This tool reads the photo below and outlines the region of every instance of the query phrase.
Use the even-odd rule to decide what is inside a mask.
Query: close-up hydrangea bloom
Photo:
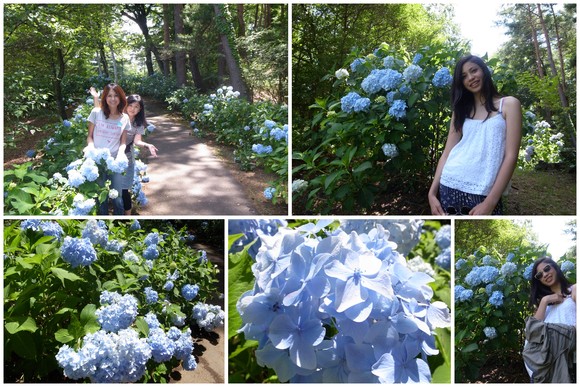
[[[101,223],[94,219],[87,220],[87,222],[82,232],[82,237],[87,238],[95,245],[106,246],[108,241],[108,231],[104,223]]]
[[[354,112],[354,107],[356,103],[361,97],[358,93],[354,92],[350,92],[345,96],[341,98],[341,110],[345,112],[346,113],[350,113]]]
[[[192,313],[192,317],[196,322],[199,327],[209,332],[213,331],[219,327],[223,326],[225,318],[225,314],[219,305],[214,305],[198,302],[193,306]]]
[[[61,257],[74,268],[78,266],[88,266],[97,260],[97,254],[91,242],[88,238],[75,238],[68,236],[66,236],[61,248]]]
[[[405,101],[403,100],[395,100],[390,108],[388,114],[396,118],[398,120],[405,117],[406,115],[406,110],[407,106]]]
[[[359,67],[365,63],[367,62],[362,58],[357,58],[351,63],[350,67],[352,72],[354,72],[358,71]]]
[[[231,245],[230,253],[240,252],[244,246],[253,243],[249,250],[249,254],[253,257],[257,254],[258,250],[261,245],[261,241],[258,237],[263,233],[267,235],[273,235],[277,233],[279,227],[286,227],[287,221],[275,219],[270,220],[266,219],[254,220],[242,220],[230,219],[228,222],[228,235],[244,234]]]
[[[489,298],[489,303],[492,305],[496,307],[499,307],[503,305],[504,296],[502,292],[500,291],[494,291],[490,297]]]
[[[489,339],[493,339],[497,337],[497,332],[495,328],[493,327],[486,327],[483,329],[485,336]]]
[[[184,284],[181,290],[182,295],[187,301],[191,301],[192,300],[197,296],[199,290],[199,286],[195,284],[194,285],[190,284]]]
[[[381,148],[385,156],[389,158],[393,158],[398,156],[399,154],[397,146],[394,144],[383,144],[383,146]]]
[[[145,238],[144,242],[146,246],[155,245],[157,245],[159,242],[160,241],[159,234],[155,232],[151,232],[153,233],[149,233]]]
[[[159,298],[158,292],[152,289],[152,287],[146,287],[144,290],[146,301],[148,304],[152,304],[157,302]]]
[[[515,274],[517,270],[517,266],[515,263],[509,262],[504,263],[500,269],[500,271],[501,275],[505,277],[511,276]]]
[[[449,86],[450,85],[452,81],[452,77],[448,68],[446,67],[442,67],[442,68],[438,70],[435,74],[433,78],[432,83],[435,87],[441,88],[445,88]]]
[[[146,260],[153,260],[159,257],[159,252],[157,247],[158,246],[153,244],[148,246],[146,246],[148,247],[144,250],[143,255]]]
[[[347,232],[340,228],[324,236],[314,236],[322,227],[314,225],[306,225],[297,229],[281,228],[273,235],[260,234],[261,245],[252,268],[255,278],[255,287],[238,298],[237,309],[244,324],[239,330],[249,339],[258,341],[257,363],[274,369],[280,382],[386,382],[431,381],[431,372],[426,361],[427,357],[438,353],[434,333],[435,328],[450,326],[449,308],[442,302],[432,300],[434,294],[429,284],[435,280],[424,272],[411,270],[405,258],[397,249],[397,243],[390,239],[391,235],[380,223],[365,233]]]
[[[560,267],[561,269],[564,273],[572,271],[575,269],[575,265],[573,262],[569,261],[564,261],[561,265]]]
[[[134,321],[138,313],[138,303],[136,298],[129,294],[122,295],[116,292],[102,291],[100,298],[101,307],[95,312],[97,320],[104,330],[112,332],[117,332],[120,330],[128,328]]]
[[[406,81],[410,83],[413,83],[417,81],[423,74],[423,69],[415,64],[410,64],[403,72],[403,76]]]

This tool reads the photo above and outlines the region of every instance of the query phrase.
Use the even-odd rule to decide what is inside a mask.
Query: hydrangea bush
[[[504,356],[521,353],[524,343],[524,335],[525,319],[533,312],[528,308],[532,263],[538,258],[546,255],[545,248],[529,247],[519,247],[511,251],[502,253],[490,250],[483,246],[473,253],[456,251],[454,296],[455,300],[455,380],[462,383],[478,380],[479,371],[488,358],[500,359]],[[571,281],[575,284],[575,262],[566,261],[560,263],[563,271]]]
[[[4,214],[33,215],[43,214],[80,216],[97,214],[97,202],[102,202],[117,197],[120,193],[109,188],[111,182],[104,178],[106,172],[124,173],[128,163],[119,162],[112,157],[107,149],[95,149],[82,153],[86,145],[87,119],[92,108],[92,99],[88,99],[86,103],[78,106],[74,111],[71,119],[44,129],[54,133],[36,153],[34,160],[4,171]],[[141,183],[145,177],[147,167],[139,158],[139,151],[135,146],[136,165],[132,194],[135,202],[139,205],[145,205],[147,201]]]
[[[194,136],[202,137],[208,133],[213,133],[217,141],[234,148],[234,158],[242,170],[250,170],[259,165],[276,175],[276,180],[272,182],[269,187],[265,187],[264,194],[265,199],[271,200],[275,203],[279,201],[287,202],[288,152],[288,143],[289,133],[287,113],[287,105],[275,105],[269,102],[257,102],[251,103],[240,97],[239,93],[230,86],[223,86],[208,95],[198,94],[193,88],[186,88],[178,90],[167,99],[173,109],[180,110],[186,119],[190,121],[190,125]]]
[[[193,332],[211,331],[223,326],[224,315],[221,306],[213,304],[224,297],[217,285],[222,275],[218,267],[208,261],[205,251],[191,248],[193,236],[190,231],[202,230],[211,222],[214,230],[223,230],[223,221],[190,221],[180,228],[170,221],[132,221],[74,220],[44,221],[29,219],[22,221],[6,221],[4,232],[4,308],[6,380],[32,382],[65,381],[64,377],[76,381],[108,382],[167,381],[170,371],[181,364],[184,370],[192,370],[197,366],[193,351]],[[158,253],[147,258],[146,250],[154,247]]]
[[[255,257],[249,255],[250,243],[240,252],[230,254],[230,278],[237,279],[230,284],[230,308],[238,313],[230,313],[230,367],[233,381],[257,382],[272,378],[266,370],[271,369],[280,382],[318,382],[382,383],[450,381],[449,335],[450,317],[449,308],[449,273],[443,269],[431,267],[432,276],[409,264],[408,258],[422,256],[431,263],[440,251],[433,240],[435,232],[441,225],[437,222],[387,220],[345,221],[320,220],[317,224],[300,221],[287,226],[275,225],[268,234],[259,228],[252,230],[249,219],[244,238],[256,238],[261,244]],[[229,235],[231,245],[241,234]]]
[[[528,111],[524,115],[524,122],[525,134],[522,139],[518,162],[518,167],[527,170],[533,170],[540,163],[556,164],[562,162],[561,153],[565,146],[564,139],[564,134],[557,132],[551,128],[550,124],[545,121],[537,121],[536,117],[533,113]]]
[[[459,51],[434,46],[425,48],[414,54],[392,48],[384,42],[371,53],[353,51],[349,59],[350,63],[328,75],[327,79],[335,79],[333,94],[319,99],[310,107],[317,112],[304,138],[295,139],[295,167],[292,174],[302,182],[300,190],[294,191],[297,202],[308,211],[329,213],[337,203],[341,203],[343,213],[350,213],[355,209],[368,209],[373,203],[376,194],[389,189],[387,181],[405,175],[405,185],[421,184],[429,180],[444,144],[450,116],[449,97],[451,74],[456,60],[461,56]]]

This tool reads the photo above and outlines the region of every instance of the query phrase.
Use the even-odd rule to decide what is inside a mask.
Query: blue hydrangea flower
[[[87,158],[83,163],[80,168],[79,171],[88,181],[95,181],[99,176],[99,172],[98,167],[93,159]]]
[[[68,120],[64,119],[66,120],[63,120],[63,125],[68,128],[69,127],[73,124]]]
[[[433,78],[432,83],[435,87],[442,88],[448,87],[451,83],[452,81],[452,77],[448,68],[444,67],[443,67],[436,72]]]
[[[507,263],[503,264],[500,270],[501,275],[505,277],[510,276],[512,276],[517,270],[517,266],[515,263],[509,262],[505,262]]]
[[[383,59],[383,66],[388,69],[392,68],[395,64],[395,60],[394,57],[390,56],[388,56]]]
[[[347,95],[341,98],[341,110],[345,112],[346,113],[351,113],[354,111],[354,107],[357,101],[361,98],[359,94],[355,92],[349,92]]]
[[[277,126],[276,122],[275,122],[271,120],[265,120],[264,125],[266,128],[271,129],[272,129]]]
[[[82,345],[78,352],[66,345],[62,346],[55,357],[59,365],[63,370],[66,377],[75,380],[89,378],[92,383],[135,383],[143,377],[146,371],[146,364],[152,354],[151,349],[145,339],[141,339],[136,331],[132,329],[125,329],[115,333],[108,333],[102,330],[85,335],[82,340]]]
[[[157,245],[158,244],[160,240],[159,235],[157,232],[151,232],[145,237],[144,242],[146,246],[155,245]]]
[[[468,262],[464,259],[458,259],[455,264],[455,268],[458,270],[462,269],[467,263]]]
[[[437,244],[441,249],[445,249],[450,247],[451,245],[451,226],[449,225],[443,225],[437,232],[435,235],[435,240]]]
[[[183,297],[188,301],[190,301],[194,299],[197,295],[199,290],[199,286],[197,285],[186,284],[182,287],[181,292]]]
[[[123,254],[123,258],[128,261],[136,263],[139,263],[140,261],[139,257],[131,250],[129,250]]]
[[[85,199],[81,193],[78,193],[73,199],[73,207],[69,213],[69,215],[78,216],[88,215],[92,210],[96,204],[94,199],[90,198],[91,199]]]
[[[64,232],[61,226],[57,222],[51,221],[44,221],[40,223],[40,227],[43,232],[44,236],[52,236],[56,238],[58,240],[60,240]]]
[[[497,332],[495,328],[493,327],[486,327],[483,329],[485,336],[489,339],[493,339],[497,337]]]
[[[87,238],[95,245],[107,246],[108,241],[108,231],[105,225],[101,223],[94,219],[87,220],[87,222],[82,232],[82,237]]]
[[[27,220],[23,220],[20,226],[21,230],[25,230],[40,231],[41,229],[41,221],[38,219],[25,219]]]
[[[354,108],[353,108],[355,112],[368,112],[371,102],[369,98],[359,98],[355,103]]]
[[[446,270],[449,270],[451,266],[451,251],[450,247],[446,247],[435,259],[435,263],[442,268]]]
[[[494,262],[493,258],[489,255],[485,255],[482,259],[482,264],[485,265],[492,265]]]
[[[276,189],[272,187],[267,187],[269,188],[266,188],[263,194],[266,199],[270,200],[273,198],[276,191]]]
[[[134,219],[130,227],[131,232],[132,231],[136,231],[140,229],[141,229],[141,227],[139,221],[136,219]]]
[[[403,80],[403,75],[395,70],[389,69],[381,70],[383,75],[380,80],[381,87],[386,91],[388,91],[397,89]]]
[[[118,240],[111,240],[109,241],[108,241],[105,247],[106,252],[107,251],[114,252],[121,254],[125,246],[125,243]]]
[[[407,106],[405,101],[401,100],[395,100],[390,108],[388,114],[396,118],[398,120],[405,117],[406,115],[406,110]]]
[[[508,262],[512,262],[515,257],[515,254],[513,253],[509,253],[506,258],[507,263]]]
[[[414,83],[415,82],[421,77],[423,73],[423,69],[415,64],[410,64],[403,72],[403,76],[406,81],[410,83]]]
[[[361,87],[368,95],[373,94],[379,92],[382,88],[382,84],[381,80],[387,74],[387,70],[373,69],[366,78],[365,77],[361,83]]]
[[[166,282],[163,287],[164,290],[167,291],[171,291],[174,287],[174,283],[171,281],[166,281]]]
[[[487,285],[486,284],[485,290],[488,295],[491,295],[493,293],[494,289],[494,285],[495,284],[491,283]]]
[[[36,151],[32,149],[27,151],[26,152],[26,157],[30,158],[34,158],[36,154]]]
[[[126,170],[128,166],[128,160],[126,159],[122,159],[118,160],[111,157],[107,159],[106,163],[109,170],[115,173],[124,173]]]
[[[200,264],[204,264],[208,261],[207,252],[205,250],[201,250],[200,253],[201,253],[199,259],[198,257],[198,261]]]
[[[526,280],[531,280],[532,276],[533,267],[533,263],[529,265],[528,265],[524,271],[523,276]]]
[[[252,151],[258,154],[268,154],[272,153],[273,149],[272,146],[269,145],[265,146],[262,144],[253,144],[252,147]]]
[[[196,369],[197,365],[194,355],[190,355],[182,364],[183,368],[187,371],[191,371]]]
[[[148,304],[152,304],[157,302],[159,297],[158,296],[158,292],[157,292],[150,287],[146,287],[144,290],[146,301]]]
[[[279,227],[284,227],[288,224],[285,220],[275,219],[270,220],[266,219],[256,220],[243,220],[231,219],[228,223],[228,235],[235,235],[239,234],[243,235],[232,244],[230,251],[232,253],[240,252],[247,245],[253,243],[248,252],[250,256],[255,257],[261,245],[261,239],[258,238],[262,233],[268,235],[275,235],[278,231]]]
[[[98,321],[104,331],[115,332],[130,327],[133,323],[138,313],[138,303],[136,298],[129,294],[121,295],[115,292],[102,291],[100,298],[101,307],[95,312]]]
[[[412,63],[416,65],[417,64],[423,59],[423,55],[419,53],[417,53],[416,55],[415,53],[414,59],[413,57]]]
[[[160,328],[161,326],[156,315],[152,312],[148,312],[144,317],[144,319],[150,329]]]
[[[61,249],[61,257],[74,268],[78,266],[88,266],[97,260],[97,255],[92,243],[88,238],[73,238],[69,236],[66,236]]]
[[[564,273],[569,272],[575,270],[575,265],[573,262],[569,261],[564,261],[561,265],[561,269]]]
[[[383,146],[381,148],[385,156],[389,158],[393,158],[398,156],[399,154],[398,149],[395,144],[383,144]]]
[[[149,335],[147,341],[151,349],[153,358],[156,362],[161,363],[168,361],[172,358],[176,347],[175,342],[168,337],[164,331],[160,328],[154,328],[149,330]]]
[[[494,291],[488,300],[490,304],[496,307],[499,307],[503,305],[503,300],[504,296],[502,292],[500,291]]]
[[[391,107],[396,98],[398,98],[399,94],[397,91],[391,91],[389,92],[388,92],[386,97],[387,103]]]
[[[147,260],[153,260],[159,257],[159,252],[157,248],[157,245],[149,245],[145,250],[143,254],[144,258]]]
[[[199,327],[209,332],[213,331],[219,327],[223,326],[225,318],[225,314],[219,305],[214,305],[198,302],[193,306],[192,313],[192,317],[196,322]]]
[[[362,58],[357,58],[351,63],[350,67],[352,72],[356,72],[359,68],[362,65],[367,62]]]
[[[68,185],[72,187],[77,188],[86,181],[85,175],[84,177],[81,172],[75,169],[74,169],[67,171],[68,177]]]
[[[288,133],[282,129],[278,128],[275,128],[270,131],[270,136],[276,140],[276,141],[287,140],[288,136]]]

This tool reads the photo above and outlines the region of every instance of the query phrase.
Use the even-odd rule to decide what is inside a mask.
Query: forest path
[[[143,189],[148,199],[148,204],[137,211],[140,215],[255,215],[257,211],[244,193],[244,190],[216,155],[212,148],[191,135],[191,130],[186,122],[167,111],[163,104],[155,101],[147,100],[145,104],[147,120],[157,128],[145,137],[145,141],[158,147],[157,158],[149,157],[144,161],[148,164],[147,174],[151,181],[143,184]]]

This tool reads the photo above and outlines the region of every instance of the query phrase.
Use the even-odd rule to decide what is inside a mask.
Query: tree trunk
[[[189,64],[190,70],[194,84],[197,89],[202,92],[206,92],[207,88],[204,81],[200,71],[196,56],[193,51],[190,51],[188,56],[189,58]]]
[[[539,77],[543,79],[545,76],[543,69],[537,34],[535,27],[535,23],[533,21],[533,13],[529,4],[526,7],[528,19],[533,41],[536,60],[536,64]]]
[[[114,79],[114,83],[118,83],[118,76],[117,65],[114,51],[112,43],[109,42],[109,47],[111,54],[113,67]]]
[[[65,64],[63,51],[60,47],[55,50],[56,59],[56,63],[52,62],[53,74],[53,82],[54,96],[56,101],[58,113],[63,120],[67,119],[66,110],[62,90],[62,79],[64,78],[65,70]]]
[[[229,24],[223,15],[219,4],[213,4],[216,17],[216,24],[219,26],[223,26],[219,32],[223,51],[231,82],[234,89],[239,92],[241,97],[248,99],[248,95],[247,88],[242,77],[241,71],[234,55],[234,52],[227,37],[232,35],[231,28],[228,28]]]
[[[547,47],[548,58],[552,76],[558,79],[558,90],[562,107],[568,107],[568,101],[563,89],[562,85],[560,81],[553,57],[549,33],[543,17],[543,13],[540,4],[537,4],[539,18],[545,38],[546,43]]]
[[[238,30],[237,36],[240,37],[245,37],[246,33],[246,29],[244,17],[244,5],[242,4],[238,4],[237,7]],[[239,49],[239,53],[241,58],[245,61],[247,60],[247,53],[245,49]]]
[[[558,50],[559,56],[560,71],[561,75],[562,85],[565,93],[567,89],[565,70],[565,65],[563,56],[563,52],[562,41],[559,31],[559,23],[555,12],[552,4],[550,4],[550,8],[554,19],[554,25],[557,41]]]
[[[264,14],[264,28],[267,29],[271,27],[272,22],[271,5],[269,4],[264,4],[264,9],[265,7]]]
[[[162,56],[163,60],[163,73],[167,78],[170,74],[170,15],[171,9],[169,4],[163,4],[163,20],[164,26],[163,24],[164,38],[164,51]]]
[[[180,35],[182,35],[184,29],[182,15],[184,4],[174,4],[174,24],[176,49],[175,53],[176,67],[176,83],[178,88],[185,86],[186,82],[186,63],[185,52],[181,40]]]
[[[148,75],[150,76],[154,74],[152,55],[152,52],[155,56],[159,69],[163,72],[164,67],[157,48],[153,42],[149,33],[147,22],[147,17],[151,9],[151,5],[139,4],[127,4],[122,14],[127,17],[138,25],[142,32],[145,40],[145,59]]]
[[[99,62],[102,66],[103,72],[104,77],[109,77],[109,73],[107,60],[105,52],[105,48],[103,43],[100,39],[98,43],[99,47]],[[99,65],[99,69],[101,68]]]

